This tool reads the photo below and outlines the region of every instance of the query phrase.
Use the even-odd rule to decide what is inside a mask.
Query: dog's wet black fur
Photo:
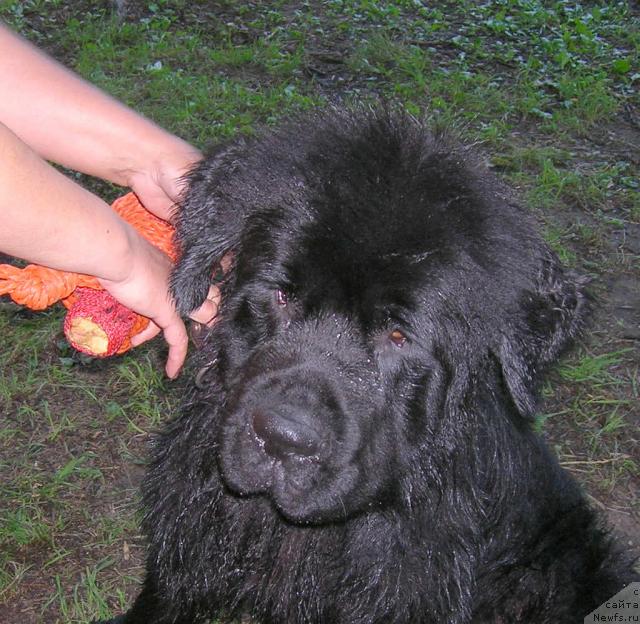
[[[157,437],[144,487],[145,531],[149,544],[146,581],[137,600],[122,624],[188,624],[247,615],[264,624],[559,624],[577,622],[634,578],[630,560],[607,535],[573,479],[563,471],[531,426],[541,374],[580,330],[588,307],[582,281],[563,269],[526,214],[475,157],[402,112],[381,109],[311,115],[273,133],[219,147],[191,173],[177,228],[181,256],[173,277],[173,290],[182,313],[201,303],[222,257],[232,257],[232,268],[225,274],[220,316],[192,360],[193,382],[180,415]]]

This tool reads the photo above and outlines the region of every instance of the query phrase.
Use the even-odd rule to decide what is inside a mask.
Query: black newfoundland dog
[[[222,257],[234,257],[224,277],[220,319],[205,335],[191,365],[196,373],[181,413],[157,439],[144,487],[145,531],[149,544],[146,581],[131,611],[111,622],[131,624],[188,624],[245,617],[262,624],[560,624],[577,622],[635,578],[630,561],[609,539],[573,479],[564,472],[531,427],[540,375],[581,327],[586,307],[581,282],[561,267],[527,215],[472,156],[401,111],[334,111],[293,122],[279,132],[217,148],[192,173],[177,225],[181,257],[173,277],[173,291],[183,313],[201,303]]]

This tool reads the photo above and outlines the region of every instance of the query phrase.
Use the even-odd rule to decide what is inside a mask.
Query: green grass
[[[616,378],[609,370],[613,367],[619,367],[623,361],[623,357],[630,350],[626,349],[610,353],[605,353],[594,355],[585,355],[576,362],[570,362],[564,363],[558,366],[558,373],[563,380],[583,384],[588,383],[593,387],[614,383]]]
[[[56,591],[44,607],[55,606],[59,611],[63,621],[90,621],[94,618],[108,618],[111,612],[111,608],[108,603],[108,597],[114,592],[112,587],[103,588],[98,580],[102,572],[114,564],[113,559],[107,558],[93,566],[85,568],[70,594],[63,578],[59,574],[54,577]],[[126,607],[125,595],[121,592],[116,592],[119,605],[123,611]]]
[[[64,45],[74,51],[75,69],[90,81],[108,90],[162,124],[168,126],[195,143],[201,144],[240,132],[251,132],[257,121],[274,121],[277,117],[307,108],[317,103],[317,99],[308,93],[298,74],[303,52],[301,45],[290,49],[287,41],[279,40],[277,36],[264,37],[250,44],[233,45],[230,33],[220,32],[215,48],[209,43],[210,33],[202,33],[200,27],[189,30],[177,29],[169,6],[162,12],[159,7],[147,20],[123,24],[114,17],[97,14],[88,20],[72,19],[67,22]],[[198,73],[184,71],[187,67],[199,67]],[[166,93],[173,93],[177,96],[168,100]]]
[[[566,393],[565,406],[561,411],[540,414],[536,421],[536,429],[542,433],[554,422],[558,429],[566,429],[567,419],[580,430],[584,444],[582,456],[577,458],[573,449],[574,440],[569,439],[569,444],[564,444],[561,435],[555,447],[567,467],[597,480],[600,488],[613,490],[626,475],[640,475],[640,463],[634,450],[637,446],[637,428],[634,423],[640,397],[637,384],[638,367],[633,365],[633,351],[627,348],[611,352],[578,352],[557,366],[554,373],[554,383],[560,384],[561,392]],[[547,384],[545,394],[550,397],[554,396],[554,384]]]
[[[197,2],[160,0],[128,3],[133,11],[123,18],[108,8],[112,3],[1,0],[0,17],[99,86],[203,149],[209,144],[333,101],[390,97],[438,125],[452,125],[457,133],[483,150],[491,167],[515,188],[540,221],[546,238],[565,264],[592,277],[603,312],[586,331],[583,346],[554,370],[536,427],[556,445],[562,461],[588,485],[591,493],[630,513],[638,514],[638,491],[637,422],[639,356],[636,344],[615,334],[610,317],[617,309],[606,286],[622,273],[640,279],[637,233],[640,222],[638,135],[627,115],[640,111],[640,21],[627,2],[574,3],[566,1],[504,0],[422,3],[412,1],[328,0],[321,2]],[[0,546],[0,602],[12,610],[6,624],[45,622],[76,624],[123,610],[136,591],[143,551],[137,528],[135,487],[143,466],[147,437],[176,409],[173,385],[162,377],[163,350],[159,343],[103,363],[74,355],[61,339],[62,310],[31,314],[0,306]],[[110,200],[122,191],[82,176],[83,183]]]
[[[33,608],[32,621],[87,622],[97,616],[106,616],[116,605],[123,606],[138,570],[140,547],[134,543],[128,548],[133,554],[130,561],[124,556],[123,544],[134,541],[137,530],[135,485],[124,487],[120,495],[105,493],[105,487],[119,471],[112,457],[124,458],[130,465],[140,465],[145,444],[137,438],[159,424],[172,411],[157,354],[142,347],[135,357],[130,356],[103,363],[70,356],[69,348],[60,342],[61,312],[36,315],[12,312],[0,315],[4,340],[0,350],[0,402],[3,412],[0,442],[0,600],[9,603],[18,600],[27,587],[37,586],[47,588]]]

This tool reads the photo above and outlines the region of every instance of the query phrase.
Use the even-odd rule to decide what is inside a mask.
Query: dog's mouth
[[[354,419],[333,411],[326,404],[268,401],[262,394],[260,402],[248,401],[237,407],[225,420],[221,433],[220,469],[222,478],[230,491],[240,497],[262,496],[268,498],[276,511],[288,521],[300,524],[309,524],[347,519],[349,505],[345,504],[362,475],[356,457],[362,434]],[[343,426],[336,428],[335,420],[340,420]]]
[[[291,519],[291,511],[299,507],[301,501],[307,499],[317,486],[329,446],[325,435],[307,422],[292,417],[291,410],[283,410],[284,413],[267,413],[263,410],[255,410],[250,413],[242,412],[231,414],[223,431],[222,451],[220,459],[222,475],[229,489],[240,496],[257,495],[266,495],[283,515]]]
[[[259,367],[257,362],[243,368],[243,374],[234,379],[228,391],[227,411],[221,418],[219,462],[221,476],[231,494],[244,498],[260,497],[269,501],[276,512],[289,521],[302,524],[342,521],[366,504],[378,479],[367,467],[370,461],[362,456],[376,434],[369,429],[382,405],[372,401],[371,395],[341,370],[322,371],[312,367],[305,361],[282,357],[279,361],[287,365],[273,369],[271,359]]]

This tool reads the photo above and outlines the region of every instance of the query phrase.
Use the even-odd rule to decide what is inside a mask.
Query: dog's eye
[[[281,289],[277,289],[276,294],[276,301],[278,305],[282,307],[286,307],[288,303],[288,297],[286,292]]]
[[[389,339],[396,347],[401,348],[405,345],[407,341],[407,337],[404,333],[397,329],[389,333]]]

